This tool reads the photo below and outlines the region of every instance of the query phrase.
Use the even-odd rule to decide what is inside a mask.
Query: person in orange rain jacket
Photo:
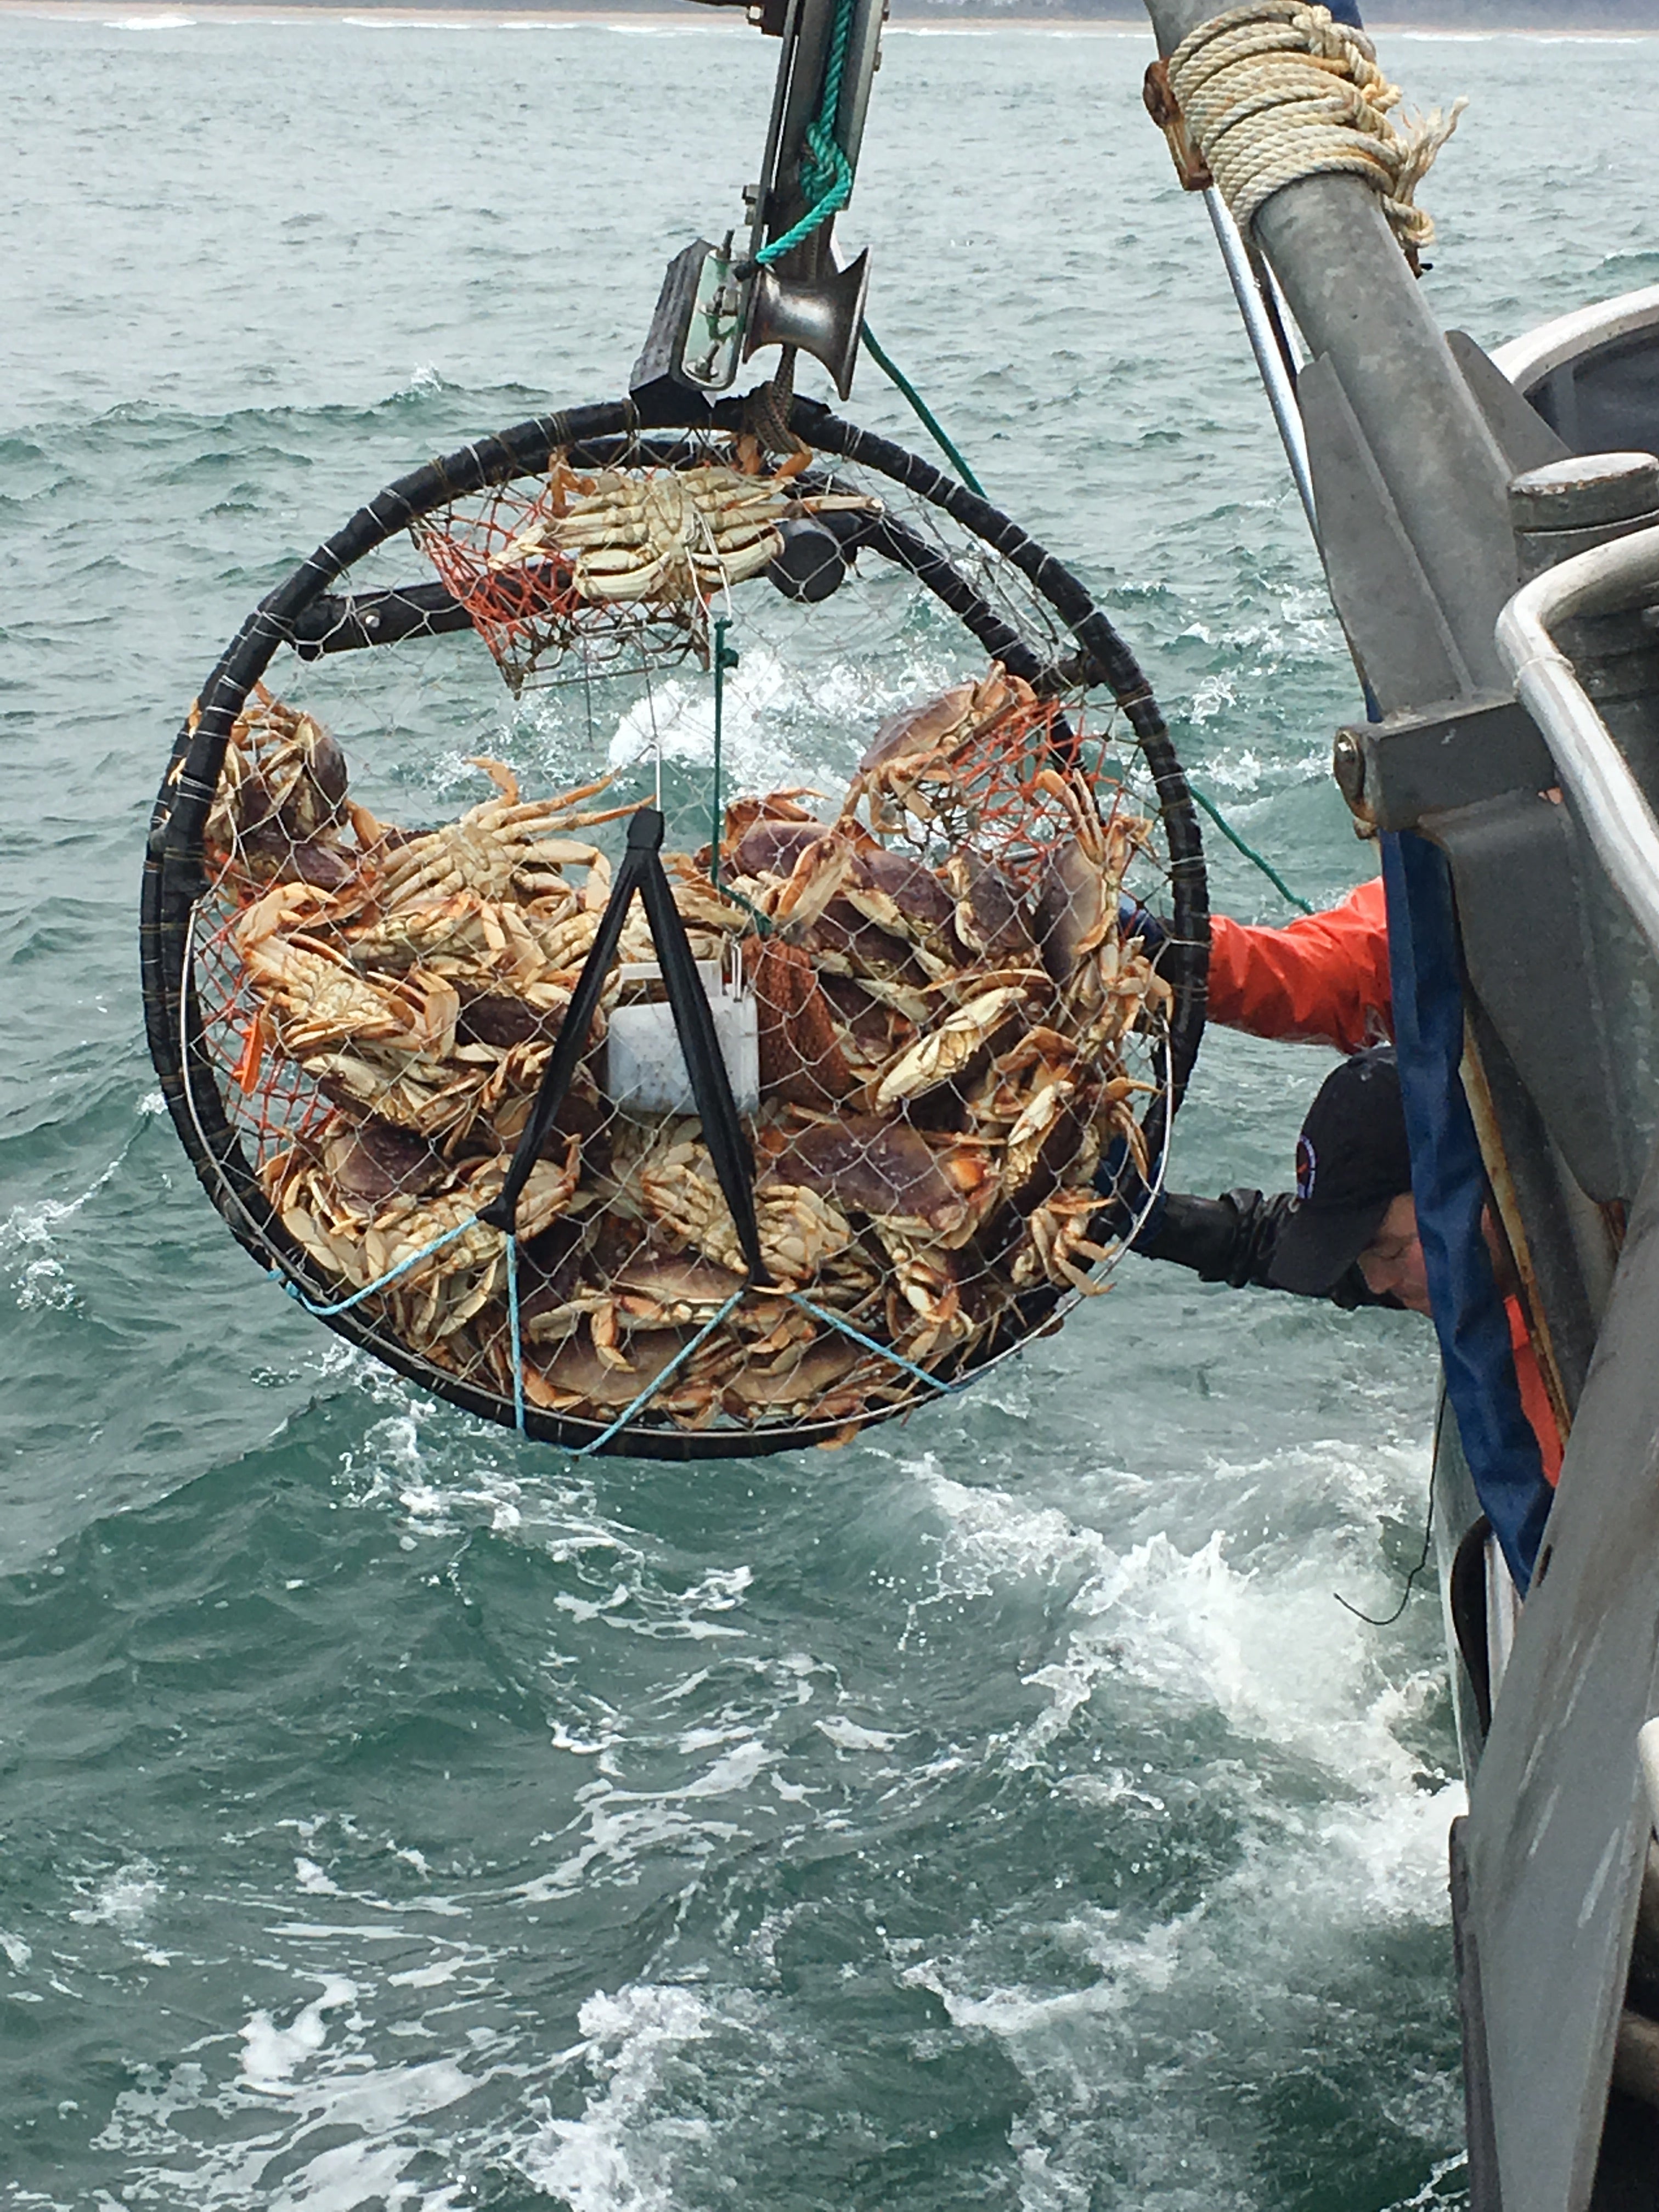
[[[1242,1188],[1212,1200],[1171,1191],[1158,1194],[1131,1245],[1139,1255],[1190,1267],[1205,1281],[1273,1287],[1328,1299],[1345,1310],[1372,1304],[1431,1311],[1417,1222],[1397,1066],[1391,1045],[1392,1011],[1383,886],[1380,878],[1360,885],[1335,908],[1273,929],[1213,917],[1208,1018],[1266,1039],[1325,1042],[1349,1056],[1322,1085],[1298,1137],[1296,1192],[1268,1195]],[[1505,1304],[1522,1406],[1538,1441],[1546,1476],[1554,1482],[1563,1457],[1559,1426],[1515,1288],[1515,1268],[1489,1206],[1483,1224]]]
[[[1260,1037],[1285,1042],[1322,1042],[1347,1054],[1391,1040],[1394,1035],[1384,890],[1380,876],[1358,886],[1335,907],[1277,927],[1249,927],[1218,915],[1212,918],[1208,1018]]]

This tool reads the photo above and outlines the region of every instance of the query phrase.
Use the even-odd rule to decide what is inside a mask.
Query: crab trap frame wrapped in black
[[[1110,624],[1070,574],[991,506],[892,444],[798,400],[790,453],[763,452],[735,403],[647,433],[626,402],[533,421],[415,471],[364,508],[260,604],[213,672],[179,738],[158,800],[145,875],[142,951],[149,1042],[172,1115],[200,1177],[236,1237],[330,1328],[466,1410],[568,1447],[692,1458],[830,1443],[984,1373],[1097,1283],[1162,1175],[1171,1119],[1200,1034],[1208,932],[1199,836],[1185,784],[1148,686]]]

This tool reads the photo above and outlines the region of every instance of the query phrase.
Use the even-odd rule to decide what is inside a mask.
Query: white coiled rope
[[[1170,54],[1167,76],[1192,142],[1241,227],[1246,229],[1267,198],[1289,183],[1322,173],[1354,173],[1376,190],[1395,233],[1411,259],[1435,237],[1431,217],[1414,203],[1413,194],[1468,103],[1460,98],[1444,116],[1438,108],[1398,128],[1389,115],[1402,96],[1378,67],[1371,43],[1363,33],[1333,20],[1328,8],[1296,0],[1247,0],[1201,24]]]

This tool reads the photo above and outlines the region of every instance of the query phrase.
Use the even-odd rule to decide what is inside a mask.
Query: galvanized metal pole
[[[1496,617],[1515,586],[1514,544],[1505,497],[1509,471],[1370,188],[1349,175],[1321,175],[1288,185],[1272,195],[1256,216],[1254,229],[1311,352],[1328,356],[1476,689],[1508,689],[1492,637]],[[1166,56],[1188,33],[1218,12],[1211,0],[1146,0],[1159,49]],[[1440,684],[1414,688],[1409,672],[1395,672],[1380,702],[1386,710],[1427,704]]]
[[[1206,188],[1203,197],[1304,513],[1317,543],[1318,531],[1306,438],[1295,388],[1243,235],[1217,186]]]

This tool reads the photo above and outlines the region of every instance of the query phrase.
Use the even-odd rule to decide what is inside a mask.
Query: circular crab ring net
[[[792,455],[762,451],[737,401],[647,432],[628,402],[537,419],[415,471],[366,506],[258,605],[216,666],[179,736],[157,804],[145,874],[142,944],[149,1039],[170,1111],[203,1183],[238,1240],[326,1325],[436,1395],[564,1448],[690,1459],[835,1443],[981,1376],[1098,1285],[1161,1182],[1171,1122],[1201,1031],[1209,933],[1198,824],[1161,716],[1133,659],[1076,579],[990,505],[895,445],[797,400]]]

